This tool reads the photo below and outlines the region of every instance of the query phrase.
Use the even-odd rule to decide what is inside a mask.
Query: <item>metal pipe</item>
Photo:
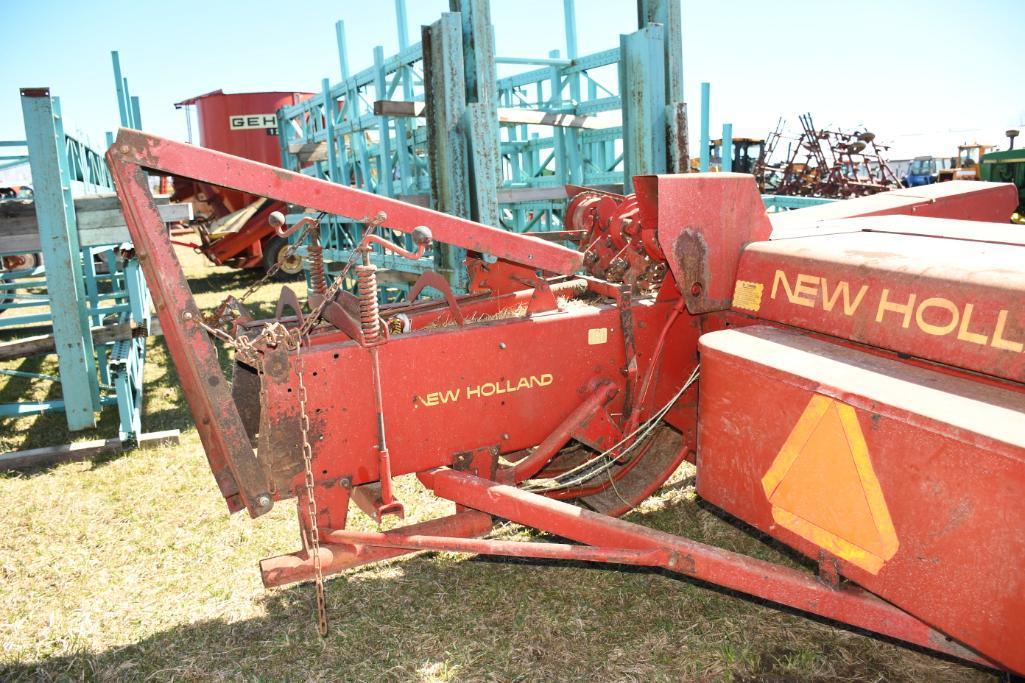
[[[567,55],[571,60],[576,58],[578,54],[576,23],[574,0],[564,0],[563,6],[564,12],[564,22],[566,38],[566,51]]]
[[[340,20],[335,23],[336,40],[341,76],[343,81],[349,80],[349,70],[347,56],[346,42],[344,28],[344,21]]]
[[[142,129],[140,99],[139,97],[134,95],[130,97],[133,124],[135,128]]]
[[[400,256],[409,260],[417,260],[423,257],[431,240],[416,242],[417,250],[412,252],[378,235],[369,234],[364,237],[362,241],[364,245],[377,244],[382,247],[385,251],[390,251]]]
[[[121,127],[130,127],[130,122],[128,104],[124,87],[124,80],[122,76],[118,50],[111,51],[111,53],[114,75],[119,111],[119,118]]]
[[[496,57],[494,62],[502,64],[534,65],[557,66],[568,66],[572,64],[574,60],[555,57],[540,58],[524,57]]]
[[[326,136],[328,173],[332,182],[339,183],[345,183],[347,179],[340,178],[337,172],[337,154],[335,146],[335,117],[337,113],[337,106],[331,95],[330,82],[329,78],[323,78],[322,83],[322,88],[324,103],[325,132]]]
[[[733,146],[732,123],[724,123],[722,133],[721,155],[720,170],[724,172],[731,172],[733,160]]]
[[[806,573],[586,510],[519,489],[453,470],[440,470],[434,473],[429,483],[435,494],[459,504],[582,543],[599,547],[633,549],[663,549],[678,557],[675,565],[668,568],[696,579],[788,606],[968,660],[994,665],[972,651],[952,641],[917,618],[852,585],[834,589]]]
[[[322,530],[321,561],[324,576],[345,570],[411,553],[409,549],[393,547],[375,547],[345,542],[340,544],[334,541],[335,530]],[[397,532],[402,534],[455,537],[477,537],[487,534],[493,526],[490,515],[475,511],[464,511],[452,515],[402,527],[384,533],[385,537]],[[266,587],[273,587],[310,579],[314,576],[314,559],[305,551],[263,559],[260,563],[261,578]]]
[[[674,559],[667,550],[656,548],[646,550],[607,548],[557,543],[505,541],[491,539],[459,538],[418,534],[345,531],[331,531],[330,538],[332,543],[346,543],[375,547],[400,548],[413,551],[428,550],[443,552],[458,552],[515,557],[529,557],[547,559],[584,561],[658,567],[669,567]]]
[[[544,467],[570,439],[574,431],[600,408],[618,393],[618,387],[610,382],[604,382],[592,394],[566,417],[553,432],[540,443],[530,455],[515,464],[507,476],[511,477],[511,481],[520,482],[530,478]]]
[[[406,0],[395,0],[397,30],[399,47],[400,51],[404,51],[409,46],[408,33],[406,4]]]
[[[710,84],[707,82],[701,82],[701,105],[699,170],[706,173],[709,169],[709,146],[710,142],[709,129],[710,89]]]

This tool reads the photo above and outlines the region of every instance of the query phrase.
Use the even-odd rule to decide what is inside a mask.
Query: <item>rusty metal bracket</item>
[[[293,311],[296,321],[296,325],[301,328],[304,323],[304,319],[302,311],[302,305],[299,301],[297,296],[291,288],[286,286],[282,287],[275,311],[275,319],[281,321],[284,316],[285,309],[289,308]]]
[[[528,286],[533,287],[534,291],[527,305],[527,315],[530,316],[535,314],[558,310],[558,301],[546,280],[536,276],[528,278],[522,278],[514,275],[510,278]]]
[[[343,290],[339,290],[332,301],[325,305],[321,312],[322,316],[337,329],[361,345],[365,345],[364,336],[358,318],[358,299],[352,294]],[[323,299],[323,295],[312,291],[309,295],[309,305],[314,309],[319,308]]]
[[[465,320],[451,287],[446,279],[434,271],[425,271],[417,280],[407,296],[408,300],[411,304],[425,288],[430,287],[441,293],[447,303],[453,318],[459,326],[465,326]]]

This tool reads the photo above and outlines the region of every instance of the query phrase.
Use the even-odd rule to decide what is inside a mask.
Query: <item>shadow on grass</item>
[[[265,615],[230,622],[219,618],[178,625],[126,645],[97,652],[86,651],[0,667],[0,679],[13,681],[117,678],[395,680],[450,678],[428,675],[438,667],[456,672],[454,680],[682,680],[687,678],[790,681],[827,680],[920,680],[928,673],[935,680],[997,680],[991,672],[956,661],[914,660],[900,643],[883,638],[849,638],[819,627],[793,628],[798,611],[776,606],[772,617],[752,606],[769,603],[659,569],[518,558],[479,557],[459,562],[429,553],[397,561],[386,572],[361,571],[326,582],[331,629],[323,641],[316,635],[309,584],[267,591],[259,600]],[[629,654],[617,664],[607,656],[613,648]],[[651,525],[651,515],[634,514],[630,519]],[[779,630],[798,632],[790,638],[780,638]],[[833,622],[811,616],[811,620],[837,627]]]
[[[68,430],[65,413],[60,411],[24,416],[19,424],[19,438],[18,451],[79,441],[110,439],[117,436],[119,425],[118,407],[107,404],[97,415],[97,422],[94,428],[77,431]],[[179,388],[179,381],[173,363],[157,364],[151,356],[147,361],[146,406],[156,402],[160,407],[151,410],[143,409],[143,428],[149,432],[176,429],[185,430],[193,425],[186,401]],[[29,395],[34,400],[56,400],[61,398],[60,382],[49,382],[43,397],[31,386],[35,380],[10,376],[0,391],[0,403],[25,401]],[[47,369],[48,357],[40,355],[24,358],[16,369],[25,372],[42,372]],[[62,463],[54,463],[1,474],[0,476],[32,477],[50,472]],[[129,450],[105,454],[83,460],[95,466],[101,466],[133,453]],[[167,401],[150,402],[152,391],[162,390],[173,399]],[[161,339],[150,341],[163,358],[167,353]]]
[[[67,443],[75,439],[101,438],[101,435],[117,431],[117,420],[116,409],[110,408],[101,412],[95,428],[73,432],[68,429],[65,413],[61,410],[35,414],[26,414],[16,418],[4,418],[4,428],[16,428],[19,440],[18,450],[29,449],[61,443]],[[16,403],[54,401],[62,399],[60,382],[43,380],[43,390],[36,385],[40,380],[21,377],[9,377],[0,392],[0,403]],[[56,366],[44,354],[22,358],[15,369],[22,372],[56,374]]]
[[[223,292],[229,290],[244,288],[257,282],[263,275],[263,271],[258,269],[219,269],[213,272],[204,272],[201,277],[190,277],[187,284],[194,295]]]

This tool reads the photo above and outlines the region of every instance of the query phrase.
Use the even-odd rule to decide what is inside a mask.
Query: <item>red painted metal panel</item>
[[[1025,534],[1020,533],[1025,507],[1025,388],[1002,389],[916,367],[776,328],[757,326],[706,334],[701,339],[702,369],[699,422],[698,488],[700,496],[814,558],[830,557],[842,574],[1014,671],[1025,672],[1025,571]],[[827,541],[814,542],[788,525],[784,515],[774,513],[764,480],[816,394],[852,407],[899,546],[875,573]],[[818,474],[825,500],[838,497],[842,483],[827,468]],[[851,506],[841,506],[847,521],[837,524],[854,531]],[[801,511],[808,518],[825,518],[825,510]],[[822,500],[815,491],[806,491],[808,501]],[[786,476],[799,471],[794,463]]]
[[[451,464],[455,454],[496,445],[503,454],[538,445],[604,381],[619,387],[619,395],[607,404],[611,415],[623,412],[625,348],[619,308],[609,305],[593,306],[580,303],[563,312],[394,335],[379,348],[384,409],[393,474],[399,475]],[[316,475],[319,481],[350,477],[354,485],[378,480],[376,407],[358,391],[341,392],[338,387],[371,387],[370,357],[366,349],[352,342],[318,344],[304,353]],[[693,367],[698,330],[694,320],[684,315],[672,326],[644,417],[665,403]],[[639,350],[638,373],[642,378],[650,366],[652,349],[674,307],[672,302],[640,305],[634,308],[635,339]],[[290,372],[279,378],[265,377],[267,417],[280,429],[299,423],[293,360]],[[692,403],[681,400],[666,417],[671,424],[687,425]],[[590,330],[606,330],[605,341],[596,344]]]
[[[1025,245],[1025,230],[1020,225],[1003,222],[996,223],[955,219],[900,215],[881,217],[856,217],[818,223],[806,230],[802,230],[800,235],[791,234],[784,238],[854,232],[880,232],[984,242],[998,244]]]
[[[648,227],[657,226],[658,242],[692,314],[725,309],[729,307],[739,255],[743,246],[753,241],[768,239],[771,227],[753,177],[745,174],[711,173],[650,176],[639,176],[634,179],[642,225]]]
[[[1012,184],[971,181],[951,181],[914,188],[908,188],[791,211],[772,214],[769,218],[774,238],[803,230],[819,222],[861,216],[908,215],[1006,223],[1017,206],[1017,190]]]
[[[1025,381],[1025,246],[887,233],[857,232],[761,242],[748,247],[741,258],[734,311],[1010,380]]]
[[[278,109],[296,104],[311,97],[313,93],[299,92],[275,92],[225,93],[218,91],[195,97],[177,104],[196,106],[199,131],[199,144],[203,147],[268,164],[280,166],[281,156],[277,127],[269,125],[271,120],[263,121],[266,116],[275,117]],[[261,118],[254,125],[253,117]]]

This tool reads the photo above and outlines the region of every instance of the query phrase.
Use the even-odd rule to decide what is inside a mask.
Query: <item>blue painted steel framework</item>
[[[96,427],[96,414],[104,405],[117,404],[119,415],[119,435],[122,441],[133,442],[140,431],[146,338],[140,336],[94,345],[92,327],[115,323],[122,329],[149,329],[151,299],[130,244],[80,246],[73,195],[113,191],[113,182],[101,153],[65,134],[59,100],[44,89],[22,90],[22,104],[41,250],[45,266],[5,272],[0,280],[0,313],[0,326],[7,329],[49,322],[58,354],[59,377],[4,369],[0,373],[58,381],[62,391],[62,400],[0,404],[0,418],[52,411],[64,411],[70,431]],[[138,117],[137,97],[128,101]]]
[[[18,153],[16,154],[8,154],[0,155],[0,170],[2,170],[23,164],[28,161],[28,157],[27,153]],[[23,140],[1,140],[0,147],[7,148],[24,148],[27,142]]]
[[[682,46],[679,0],[637,0],[639,30],[621,38],[619,47],[589,55],[577,55],[574,0],[563,0],[567,58],[554,51],[533,59],[495,57],[489,0],[450,0],[450,11],[422,30],[421,43],[409,44],[404,0],[396,0],[400,52],[386,59],[380,46],[374,49],[373,66],[351,75],[342,21],[335,24],[342,81],[332,84],[325,78],[320,95],[278,112],[283,167],[382,194],[427,204],[440,210],[517,231],[560,230],[565,184],[625,186],[629,192],[632,175],[687,170],[686,138],[682,99]],[[321,241],[328,261],[345,261],[358,238],[361,216],[330,217],[322,223]],[[434,259],[412,264],[375,254],[377,264],[408,275],[436,267],[458,288],[463,285],[458,266],[464,255],[457,249],[441,248]],[[496,65],[528,64],[538,68],[498,79]],[[387,104],[417,103],[400,113]]]
[[[768,212],[772,212],[785,211],[810,207],[833,202],[839,200],[827,198],[796,196],[772,195],[764,194],[762,198]]]

